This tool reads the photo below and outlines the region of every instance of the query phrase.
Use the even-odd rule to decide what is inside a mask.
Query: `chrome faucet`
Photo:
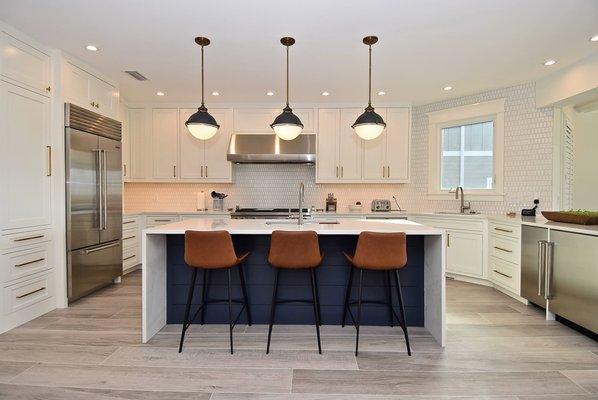
[[[299,212],[298,225],[303,225],[304,221],[303,205],[304,199],[304,185],[302,181],[299,186]]]
[[[471,204],[469,201],[465,206],[463,187],[459,186],[453,191],[452,190],[448,193],[455,193],[455,199],[460,199],[460,214],[464,214],[466,210],[470,210],[471,208]],[[461,196],[459,196],[459,195],[459,190],[461,194]]]

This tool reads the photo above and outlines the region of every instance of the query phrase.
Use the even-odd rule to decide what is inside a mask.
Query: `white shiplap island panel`
[[[384,232],[404,232],[409,236],[424,236],[424,326],[443,347],[445,343],[445,284],[446,236],[444,230],[430,227],[406,220],[377,220],[355,219],[321,220],[315,221],[307,220],[303,227],[286,220],[204,218],[187,220],[145,229],[142,236],[142,261],[143,265],[142,292],[143,305],[142,318],[142,339],[145,343],[166,325],[167,307],[167,235],[183,235],[187,230],[206,231],[226,230],[232,235],[269,235],[275,230],[284,230],[297,231],[312,230],[321,235],[358,235],[363,231]],[[333,224],[320,222],[338,222]]]

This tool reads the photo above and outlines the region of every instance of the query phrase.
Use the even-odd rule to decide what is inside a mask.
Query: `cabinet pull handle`
[[[132,239],[136,237],[134,234],[133,236],[131,236],[123,238],[123,242],[125,240]]]
[[[204,175],[203,168],[204,168],[202,164],[201,168],[201,172],[200,173],[202,178]]]
[[[117,242],[110,244],[101,246],[94,248],[82,251],[86,254],[88,254],[103,250],[119,246],[121,244],[118,242]]]
[[[48,92],[52,91],[51,90],[51,88],[49,85],[48,88],[47,86],[45,90]]]
[[[42,234],[38,235],[26,237],[16,239],[12,240],[15,242],[19,242],[31,240],[41,238],[45,237],[43,236],[45,235]]]
[[[382,169],[383,175],[383,179],[385,176],[385,166],[383,166],[383,171]]]
[[[95,102],[92,102],[90,103],[92,107],[95,107]]]
[[[538,269],[537,273],[538,277],[538,293],[537,291],[538,296],[543,296],[544,280],[545,254],[546,256],[545,249],[546,241],[540,240],[542,241],[538,241]]]
[[[135,255],[136,254],[132,255],[123,259],[123,261],[125,261],[133,258],[137,256]]]
[[[512,232],[514,231],[506,229],[498,227],[494,227],[494,230],[502,232],[510,233],[514,233]]]
[[[154,222],[172,222],[172,220],[168,219],[155,219]]]
[[[208,177],[208,167],[206,164],[205,169],[205,177]]]
[[[447,233],[447,247],[450,247],[450,233]]]
[[[132,220],[130,221],[125,221],[124,220],[123,225],[126,224],[134,223],[136,221]]]
[[[498,274],[508,278],[511,279],[512,279],[512,276],[506,274],[499,271],[495,269],[493,271]]]
[[[345,176],[344,175],[344,171],[343,166],[339,167],[341,168],[341,177]]]
[[[16,267],[21,267],[32,264],[45,260],[45,258],[39,258],[34,260],[14,265]]]
[[[336,176],[338,179],[339,175],[339,168],[340,167],[336,166]]]
[[[125,176],[126,178],[127,174],[127,168],[126,164],[123,164],[123,176]]]
[[[390,166],[387,166],[387,177],[390,178]]]
[[[52,147],[48,145],[47,147],[46,145],[47,151],[47,171],[46,176],[52,176]]]
[[[493,247],[496,249],[504,252],[511,253],[512,253],[512,250],[506,249],[501,247],[495,246]]]
[[[22,295],[16,296],[17,299],[20,299],[28,296],[38,292],[42,291],[46,289],[46,287],[45,286],[27,293]]]
[[[173,177],[177,178],[176,177],[176,166],[173,166]]]

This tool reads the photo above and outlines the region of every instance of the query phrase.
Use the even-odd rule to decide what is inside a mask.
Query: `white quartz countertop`
[[[430,227],[406,220],[377,220],[355,219],[319,219],[319,221],[337,221],[337,224],[318,223],[317,221],[307,221],[304,225],[300,226],[287,220],[241,219],[209,218],[201,218],[181,221],[146,229],[142,232],[149,234],[184,234],[186,230],[209,231],[225,230],[232,234],[251,234],[255,235],[270,234],[275,230],[305,231],[312,230],[321,235],[356,235],[364,231],[385,232],[404,232],[409,235],[442,235],[445,230]]]
[[[531,217],[518,215],[515,217],[510,217],[502,215],[487,215],[488,219],[492,221],[505,222],[538,227],[584,234],[598,236],[598,225],[583,225],[566,223],[556,222],[548,220],[542,216]]]

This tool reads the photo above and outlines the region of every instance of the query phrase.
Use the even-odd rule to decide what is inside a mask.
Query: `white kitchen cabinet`
[[[118,118],[119,91],[118,88],[69,61],[65,61],[63,70],[64,96],[66,101],[95,112],[113,118]]]
[[[363,111],[360,109],[341,109],[340,118],[340,127],[338,141],[338,152],[339,178],[341,181],[350,180],[348,181],[360,180],[362,176],[362,140],[355,132],[351,126]]]
[[[166,179],[170,180],[178,178],[178,128],[179,122],[178,113],[178,109],[158,109],[156,108],[152,110],[152,139],[153,149],[152,153],[153,157],[153,172],[152,177],[155,179]]]
[[[516,221],[503,220],[499,221],[490,220],[488,225],[489,237],[488,243],[489,263],[489,278],[492,283],[501,287],[518,296],[520,295],[521,259],[521,224]]]
[[[200,180],[204,177],[205,155],[205,141],[196,138],[191,135],[186,128],[185,123],[191,115],[198,111],[196,109],[179,109],[179,130],[180,152],[179,156],[180,174],[180,179],[185,180]],[[213,112],[213,110],[208,111],[212,114],[218,123],[222,126],[222,123]],[[220,129],[216,134],[214,138],[221,134]],[[223,156],[226,157],[226,151]]]
[[[386,109],[381,109],[377,108],[376,111],[387,123],[387,128],[383,131],[381,135],[374,139],[362,141],[363,149],[363,179],[376,181],[386,179],[387,160],[388,124],[386,113]]]
[[[50,98],[5,82],[0,82],[0,143],[0,161],[2,168],[0,168],[0,229],[5,230],[46,226],[51,225],[51,191],[52,159],[50,131]]]
[[[447,272],[481,278],[484,276],[484,265],[483,261],[484,257],[484,238],[483,234],[470,232],[451,230],[447,230]]]
[[[130,177],[131,167],[130,169],[131,154],[131,150],[129,130],[129,122],[128,109],[121,104],[119,115],[122,121],[122,136],[121,140],[122,150],[122,174],[124,181]]]
[[[38,49],[20,40],[5,32],[0,32],[0,69],[2,77],[6,80],[49,97],[50,89],[50,59],[49,55]]]
[[[127,110],[127,125],[128,140],[130,147],[129,151],[130,157],[129,165],[126,178],[129,180],[136,180],[151,179],[152,175],[152,162],[151,133],[149,119],[149,113],[146,109],[140,108],[132,108]]]
[[[319,182],[331,182],[336,181],[338,174],[337,170],[338,166],[337,155],[338,157],[337,139],[340,128],[340,109],[319,109],[318,117],[317,151],[316,174],[316,180]]]
[[[270,125],[274,120],[282,111],[283,105],[281,108],[269,109],[235,109],[233,117],[233,125],[235,133],[268,133],[273,131]],[[313,133],[315,125],[314,122],[314,109],[293,109],[293,111],[300,119],[304,126],[303,133]]]

